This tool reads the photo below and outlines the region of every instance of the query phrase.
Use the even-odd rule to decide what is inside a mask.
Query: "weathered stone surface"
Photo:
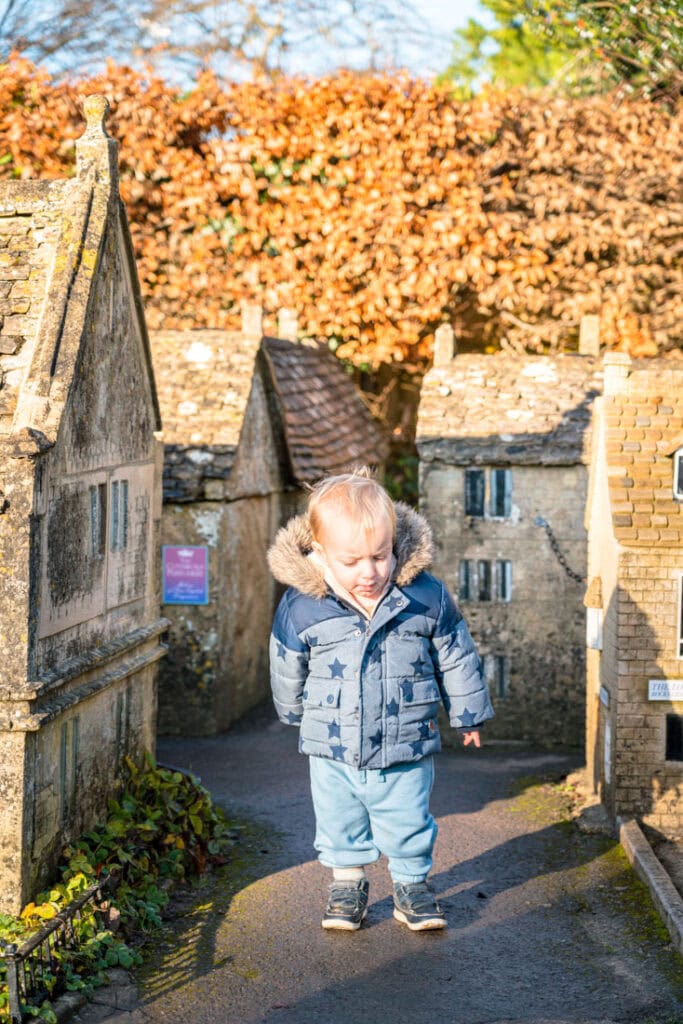
[[[110,171],[113,141],[88,135],[88,161],[75,181],[0,184],[0,202],[14,213],[0,219],[1,230],[11,243],[0,255],[0,284],[12,284],[0,302],[0,313],[5,313],[0,349],[0,648],[4,664],[0,689],[0,732],[3,754],[0,776],[0,910],[15,914],[53,874],[63,846],[100,819],[119,784],[125,754],[138,758],[155,747],[156,663],[163,653],[158,637],[167,624],[159,618],[158,552],[161,484],[156,434],[159,424],[151,365],[124,214]]]
[[[585,573],[586,539],[583,518],[587,481],[584,466],[513,466],[511,470],[511,515],[507,518],[465,516],[465,468],[434,461],[420,465],[420,507],[433,528],[436,546],[434,570],[454,593],[490,675],[490,684],[496,717],[485,726],[487,738],[534,742],[545,745],[582,745],[584,726],[584,587],[567,575],[551,547],[545,531],[534,523],[538,515],[548,522],[572,571]],[[499,600],[492,590],[491,600],[468,599],[461,593],[459,567],[463,560],[488,563],[493,568],[498,561],[510,561],[511,590],[510,601]],[[506,690],[498,676],[499,669],[509,675]]]

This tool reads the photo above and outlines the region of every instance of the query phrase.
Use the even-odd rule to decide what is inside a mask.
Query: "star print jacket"
[[[273,576],[288,587],[277,608],[270,641],[271,683],[275,707],[281,722],[300,726],[299,749],[305,754],[332,758],[358,768],[379,769],[418,760],[441,749],[437,713],[442,701],[454,728],[474,728],[494,715],[474,644],[463,618],[442,582],[426,571],[432,560],[432,532],[424,519],[408,506],[397,502],[396,566],[391,584],[369,620],[329,588],[321,567],[308,557],[313,542],[306,515],[296,517],[280,530],[267,556]]]

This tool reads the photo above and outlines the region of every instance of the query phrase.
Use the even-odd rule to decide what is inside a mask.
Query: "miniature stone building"
[[[63,846],[101,818],[118,781],[125,754],[137,758],[155,746],[156,662],[164,652],[158,637],[167,624],[160,618],[156,566],[161,508],[161,443],[154,438],[159,422],[150,356],[126,217],[118,192],[116,143],[107,136],[102,123],[108,105],[102,97],[90,97],[84,105],[88,128],[77,144],[77,176],[71,180],[1,182],[0,189],[0,642],[4,672],[0,688],[0,911],[15,913],[52,874]]]
[[[601,369],[596,359],[588,355],[528,356],[500,354],[453,354],[452,330],[447,326],[438,332],[434,365],[423,381],[416,440],[420,462],[420,507],[434,529],[437,554],[435,569],[456,596],[476,641],[491,691],[497,717],[485,726],[487,738],[536,742],[546,745],[582,745],[584,733],[585,648],[583,595],[586,560],[585,504],[591,403],[601,390]]]
[[[212,734],[224,729],[269,695],[268,636],[279,591],[271,576],[264,556],[278,528],[301,507],[306,487],[328,473],[343,472],[363,463],[382,466],[387,445],[338,359],[325,346],[262,336],[260,309],[246,309],[241,332],[208,330],[152,332],[152,345],[166,441],[162,533],[165,552],[187,546],[208,548],[208,601],[204,604],[165,604],[164,612],[172,622],[169,638],[169,656],[161,670],[159,689],[159,731],[171,734]],[[280,333],[296,337],[295,327],[280,316]]]
[[[587,721],[587,762],[590,779],[612,818],[637,817],[668,835],[680,837],[683,819],[683,364],[666,360],[649,360],[645,366],[634,366],[626,355],[611,353],[605,356],[604,397],[594,404],[594,446],[586,520],[589,538],[589,588],[586,596],[588,660]]]

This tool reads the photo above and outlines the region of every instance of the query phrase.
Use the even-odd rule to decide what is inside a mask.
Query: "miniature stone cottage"
[[[118,192],[116,143],[107,136],[102,123],[108,105],[102,97],[90,97],[84,105],[88,128],[77,144],[77,176],[72,180],[0,182],[0,648],[4,670],[0,687],[0,910],[14,914],[53,872],[63,845],[100,819],[119,779],[125,754],[137,757],[154,747],[156,663],[163,651],[158,639],[166,624],[160,617],[155,563],[161,508],[161,444],[154,438],[159,422],[148,343],[126,217]]]
[[[166,445],[164,482],[163,537],[165,563],[169,568],[171,555],[189,564],[191,554],[204,556],[205,588],[197,596],[170,592],[163,611],[173,623],[168,638],[170,655],[161,669],[159,691],[159,731],[172,734],[212,734],[224,729],[269,695],[268,637],[279,590],[269,573],[265,555],[277,530],[303,503],[306,485],[329,473],[343,472],[363,463],[382,466],[387,446],[339,360],[323,345],[290,341],[297,333],[291,316],[283,311],[279,321],[280,338],[262,337],[260,309],[246,308],[241,332],[209,330],[152,332],[152,340]]]
[[[584,579],[586,568],[586,535],[583,519],[587,488],[588,436],[591,403],[601,390],[601,369],[595,357],[580,354],[549,356],[454,354],[453,333],[447,325],[438,331],[434,365],[423,381],[416,440],[420,461],[420,507],[433,527],[437,552],[435,569],[455,594],[477,643],[497,714],[486,727],[487,737],[555,745],[582,745],[584,732]]]
[[[683,365],[667,360],[649,360],[646,366],[634,366],[626,355],[611,353],[605,356],[604,397],[594,404],[594,447],[586,521],[589,535],[587,614],[588,673],[587,712],[587,762],[589,775],[612,819],[637,817],[666,834],[681,836],[683,817]]]

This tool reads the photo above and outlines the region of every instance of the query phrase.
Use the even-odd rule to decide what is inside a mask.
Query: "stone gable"
[[[681,444],[683,425],[683,366],[677,367],[666,361],[658,361],[647,369],[634,369],[616,394],[606,394],[603,400],[603,414],[608,482],[614,534],[618,541],[629,547],[661,544],[677,548],[683,546],[683,504],[672,497],[672,455]]]
[[[0,437],[11,432],[20,387],[35,347],[52,265],[55,259],[62,228],[61,222],[64,205],[76,190],[73,182],[0,182]]]

